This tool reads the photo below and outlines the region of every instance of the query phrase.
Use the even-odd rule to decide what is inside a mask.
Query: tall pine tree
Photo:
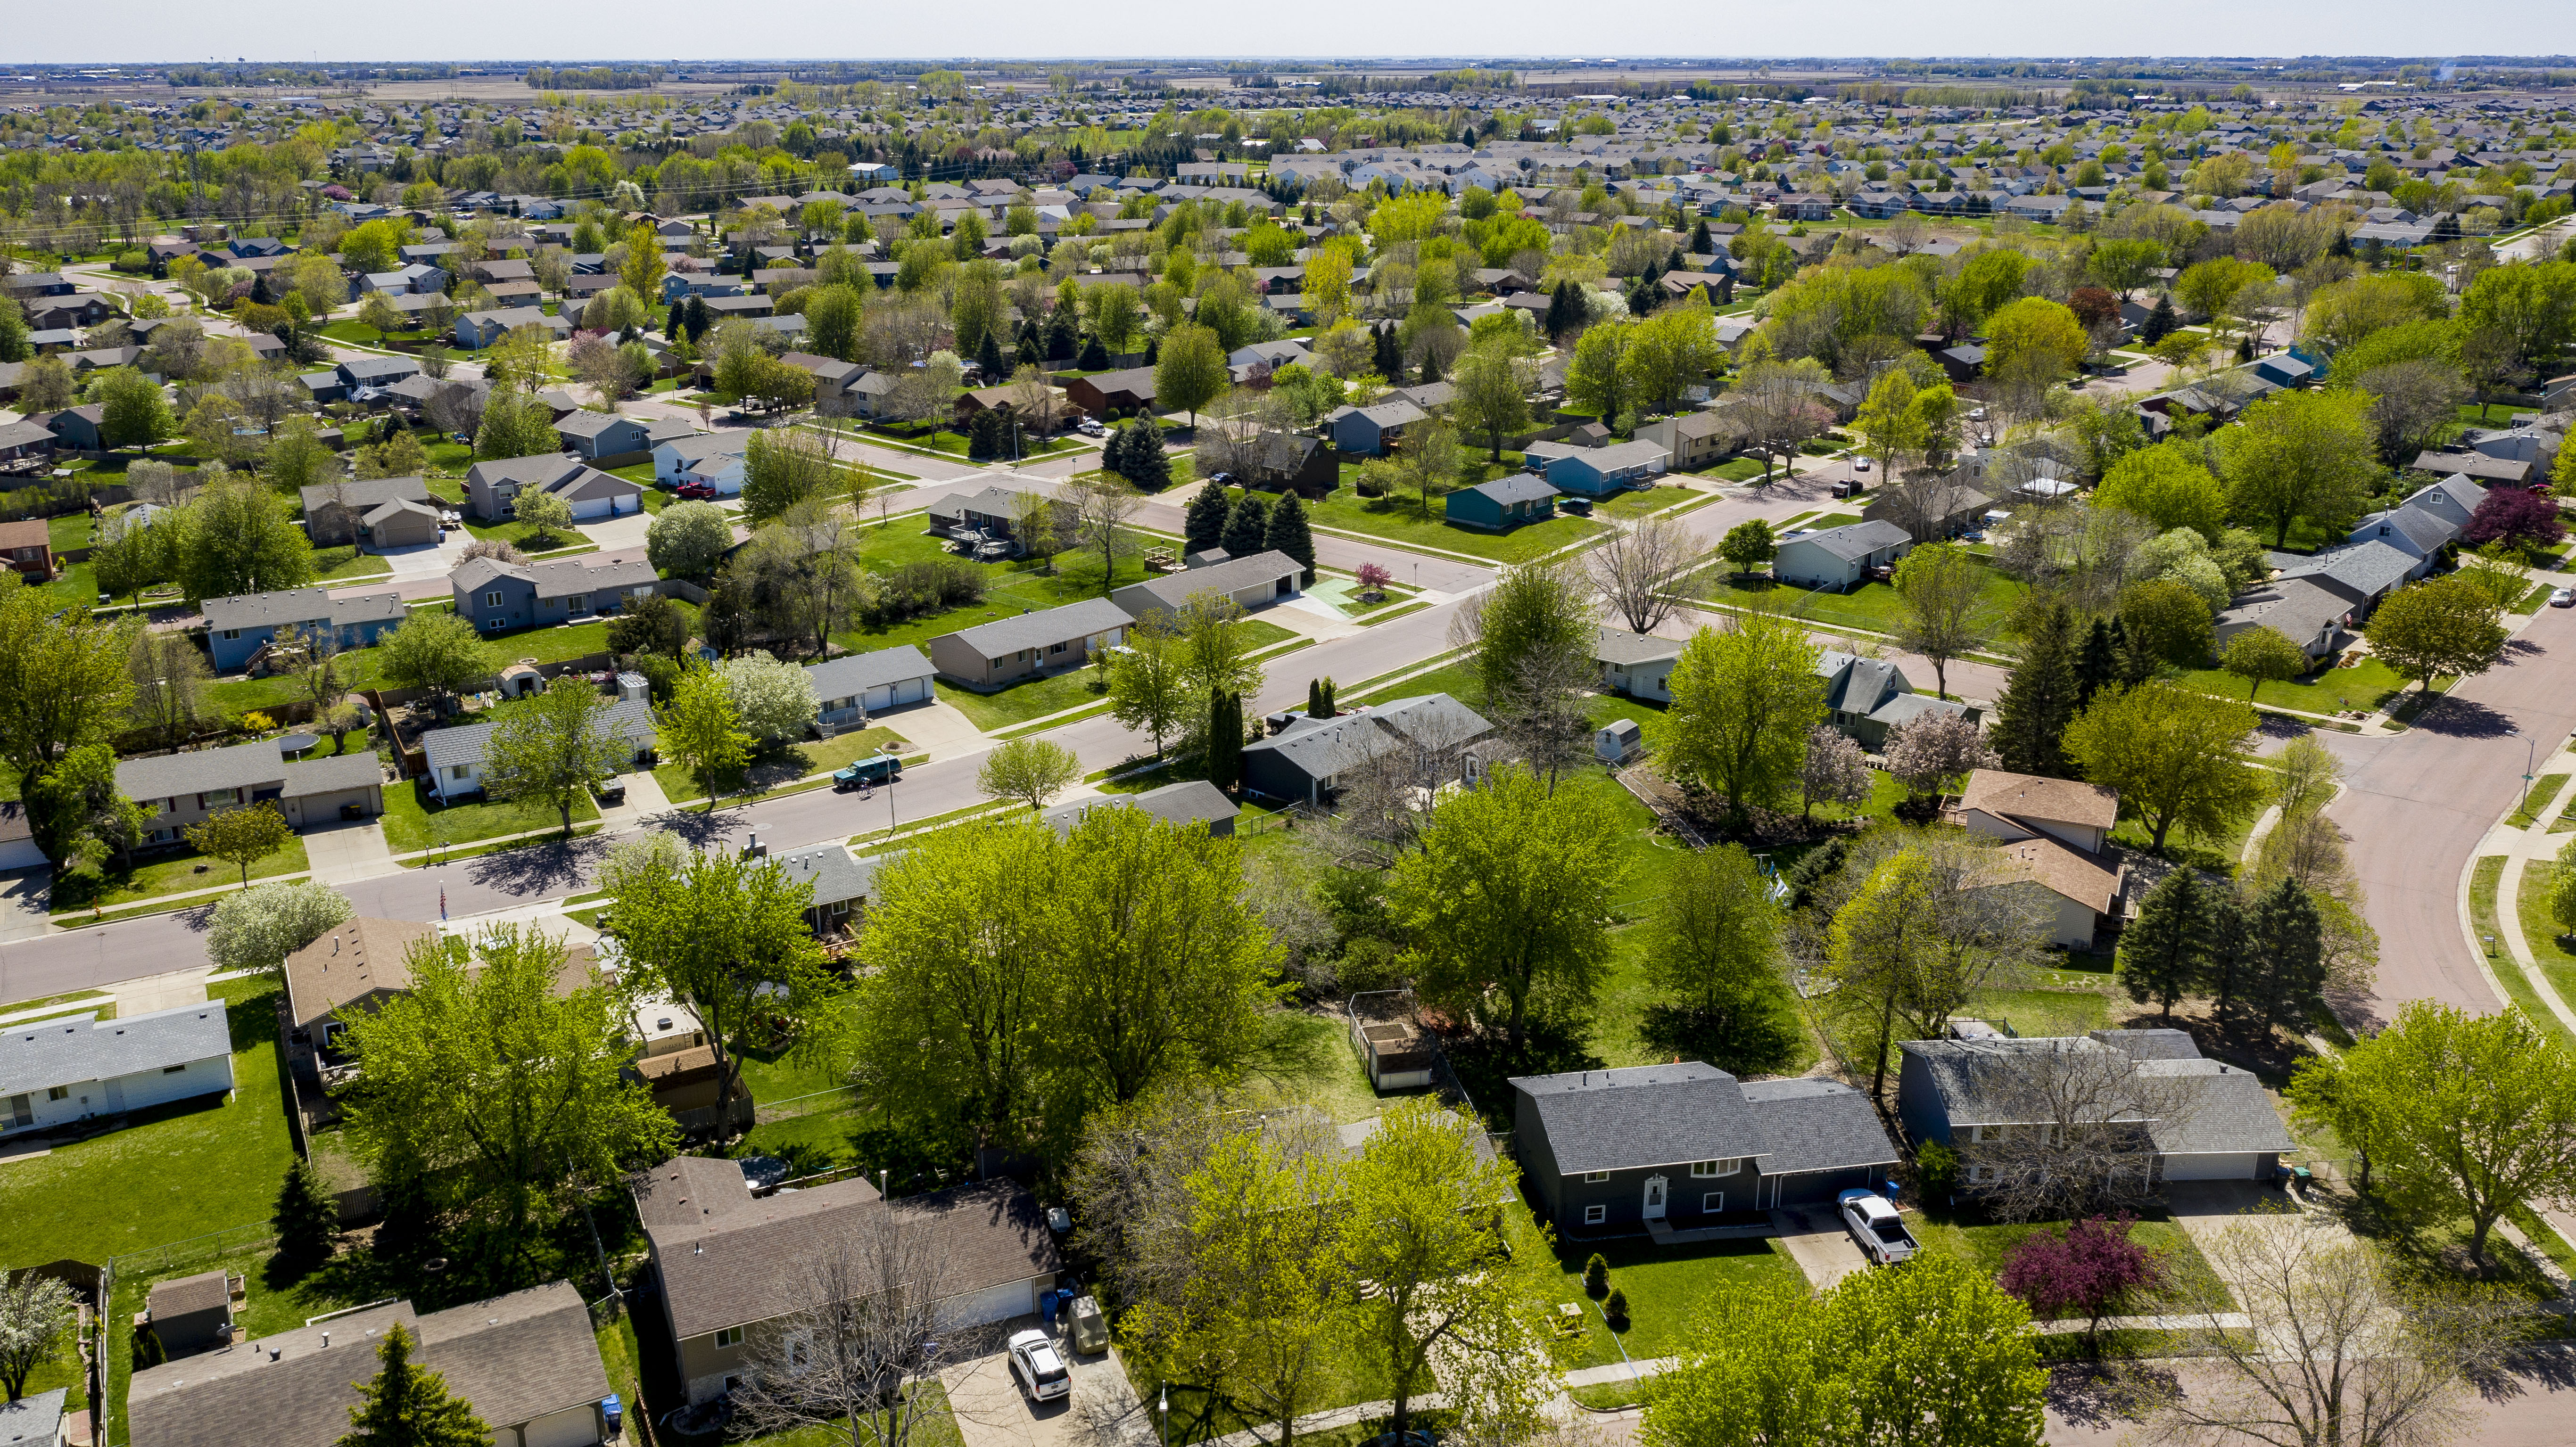
[[[1265,529],[1264,544],[1266,549],[1280,552],[1299,562],[1301,569],[1301,586],[1313,584],[1315,577],[1315,554],[1310,524],[1303,502],[1297,493],[1290,491],[1282,495],[1270,512]]]
[[[2078,709],[2088,705],[2099,688],[2118,682],[2117,645],[2113,622],[2097,617],[2093,622],[2075,663]]]
[[[2007,771],[2047,777],[2068,778],[2075,774],[2061,750],[2062,733],[2081,705],[2072,614],[2065,604],[2050,605],[2034,628],[1996,706],[1996,720],[1989,740]]]
[[[2243,1009],[2247,1025],[2264,1030],[2279,1029],[2299,1034],[2322,1005],[2325,976],[2322,919],[2313,899],[2297,879],[2285,876],[2256,900],[2251,909],[2252,968],[2248,972]]]
[[[2223,1019],[2233,1013],[2247,994],[2251,973],[2256,967],[2251,911],[2236,887],[2212,886],[2204,891],[2207,902],[2204,917],[2207,947],[2198,991],[2213,1000],[2213,1013]]]
[[[290,1261],[308,1264],[327,1260],[335,1251],[340,1220],[337,1203],[311,1164],[299,1157],[292,1161],[281,1183],[272,1216],[272,1226],[277,1235],[279,1253]]]
[[[1203,486],[1187,508],[1184,521],[1185,552],[1194,553],[1221,546],[1229,511],[1227,489],[1211,482]],[[1113,448],[1120,444],[1113,438]]]
[[[1262,551],[1268,530],[1269,514],[1265,499],[1259,494],[1246,489],[1233,503],[1220,544],[1233,557],[1247,557]]]
[[[415,1342],[411,1331],[398,1323],[389,1329],[379,1348],[380,1371],[374,1378],[357,1384],[362,1400],[348,1409],[351,1428],[336,1447],[482,1447],[493,1439],[490,1429],[475,1415],[469,1402],[449,1394],[442,1376],[410,1362]]]
[[[2209,890],[2193,869],[2180,866],[2155,885],[2141,902],[2138,918],[2123,931],[2118,957],[2118,975],[2133,1002],[2155,1001],[2169,1024],[2175,1004],[2200,984],[2207,968],[2210,950]]]
[[[1207,746],[1207,771],[1209,780],[1221,789],[1232,790],[1240,779],[1244,725],[1240,696],[1215,689],[1211,694]]]

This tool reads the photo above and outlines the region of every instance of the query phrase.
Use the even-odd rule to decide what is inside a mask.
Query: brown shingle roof
[[[413,942],[434,937],[435,927],[420,922],[352,918],[285,958],[285,977],[294,1024],[306,1028],[353,1002],[378,993],[408,992],[413,981],[404,956]]]
[[[2028,839],[2002,845],[1998,852],[2016,870],[2066,898],[2100,912],[2109,912],[2119,887],[2120,868],[2103,857],[2078,850],[2046,835],[2035,835]]]
[[[229,1302],[228,1276],[224,1270],[218,1269],[154,1284],[147,1295],[147,1311],[152,1317],[162,1320],[224,1308]]]
[[[1960,807],[2006,817],[2021,817],[2110,829],[2116,821],[2118,794],[2105,786],[1984,769],[1973,771],[1961,796]]]

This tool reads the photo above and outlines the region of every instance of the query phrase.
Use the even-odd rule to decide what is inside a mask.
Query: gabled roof
[[[312,516],[323,506],[343,501],[354,512],[362,514],[386,502],[398,499],[427,503],[432,498],[424,479],[417,476],[349,480],[309,485],[299,488],[299,496],[307,516]]]
[[[790,880],[810,887],[810,904],[818,906],[849,902],[866,898],[872,890],[878,861],[854,859],[847,847],[836,842],[770,855]]]
[[[1125,610],[1109,600],[1097,598],[987,623],[948,635],[989,659],[1126,626],[1134,621]]]
[[[117,791],[130,799],[147,800],[226,789],[247,789],[283,782],[287,769],[275,741],[257,741],[225,748],[121,760],[117,766]]]
[[[1302,564],[1281,551],[1269,550],[1206,566],[1159,575],[1118,590],[1121,594],[1140,591],[1165,607],[1176,610],[1199,593],[1227,594],[1302,574]]]
[[[1107,795],[1060,805],[1045,813],[1043,820],[1061,836],[1068,832],[1093,809],[1114,807],[1135,808],[1166,822],[1183,825],[1238,817],[1240,810],[1220,789],[1202,779],[1172,784],[1134,795]]]
[[[2379,597],[2399,585],[2416,564],[2416,560],[2388,544],[2373,539],[2314,555],[2283,570],[2283,578],[2311,578],[2328,581],[2351,589],[2359,600]]]
[[[353,917],[286,957],[283,970],[294,1025],[306,1029],[346,1006],[379,993],[408,992],[413,982],[406,955],[413,943],[436,937],[436,927],[426,923]]]
[[[485,721],[429,731],[419,738],[433,771],[460,766],[479,768],[484,764],[495,721]],[[640,746],[655,738],[655,726],[650,706],[640,699],[618,699],[601,717],[609,735]]]
[[[635,418],[620,414],[583,409],[574,411],[558,420],[553,426],[558,434],[593,439],[612,430],[623,428],[634,428],[640,425]]]
[[[2368,538],[2401,537],[2413,544],[2420,554],[2429,556],[2457,538],[2461,527],[2431,509],[2408,507],[2365,515],[2354,527],[2353,534]]]
[[[936,670],[931,662],[917,647],[905,646],[843,656],[806,666],[817,697],[825,700],[862,695],[866,690],[904,680],[929,676]]]
[[[1409,745],[1453,746],[1467,743],[1491,730],[1489,722],[1452,696],[1443,693],[1393,700],[1363,712],[1344,713],[1328,719],[1299,718],[1288,730],[1245,746],[1245,758],[1274,753],[1312,779],[1321,780]]]
[[[1780,546],[1814,546],[1843,561],[1854,561],[1881,549],[1910,542],[1910,536],[1904,529],[1883,519],[1844,525],[1784,541]]]
[[[1777,1175],[1893,1164],[1900,1158],[1867,1095],[1839,1082],[1811,1077],[1741,1083],[1742,1094],[1765,1146],[1761,1163],[1762,1174]]]
[[[1510,1084],[1533,1103],[1559,1171],[1565,1174],[1682,1165],[1700,1161],[1763,1156],[1769,1151],[1735,1075],[1703,1063],[1686,1063],[1512,1078]]]
[[[1961,794],[1959,806],[2006,818],[2035,819],[2109,829],[2116,823],[2118,796],[2116,790],[2084,782],[2016,774],[1997,769],[1973,770]]]
[[[232,1053],[225,1003],[211,1001],[102,1021],[93,1013],[10,1026],[0,1036],[0,1086],[13,1093],[159,1070]]]
[[[1682,646],[1681,641],[1626,631],[1604,625],[1596,628],[1595,659],[1600,662],[1625,666],[1677,659]]]
[[[1558,496],[1560,491],[1537,476],[1519,474],[1479,484],[1462,490],[1486,497],[1503,506]]]

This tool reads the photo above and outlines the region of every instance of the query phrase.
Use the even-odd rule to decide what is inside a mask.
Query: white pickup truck
[[[1853,1189],[1840,1192],[1838,1202],[1845,1224],[1867,1258],[1874,1264],[1888,1264],[1907,1259],[1917,1253],[1918,1246],[1895,1207],[1884,1197],[1866,1190]]]

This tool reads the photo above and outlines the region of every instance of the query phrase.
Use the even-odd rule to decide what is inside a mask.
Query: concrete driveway
[[[1779,1233],[1778,1240],[1817,1291],[1829,1289],[1853,1272],[1867,1269],[1868,1262],[1832,1208],[1826,1207],[1780,1208],[1769,1213]]]
[[[43,936],[50,930],[49,900],[50,869],[39,868],[0,874],[0,943]]]
[[[346,883],[392,872],[397,868],[379,820],[351,821],[310,829],[303,836],[313,880],[327,884]]]
[[[1137,1402],[1114,1352],[1085,1357],[1072,1353],[1068,1335],[1060,1329],[1054,1334],[1073,1375],[1073,1394],[1045,1403],[1034,1403],[1022,1391],[998,1343],[1012,1333],[1040,1326],[1036,1317],[1020,1317],[995,1334],[992,1351],[947,1368],[939,1374],[965,1447],[1108,1447],[1148,1440],[1154,1435],[1149,1413]]]

